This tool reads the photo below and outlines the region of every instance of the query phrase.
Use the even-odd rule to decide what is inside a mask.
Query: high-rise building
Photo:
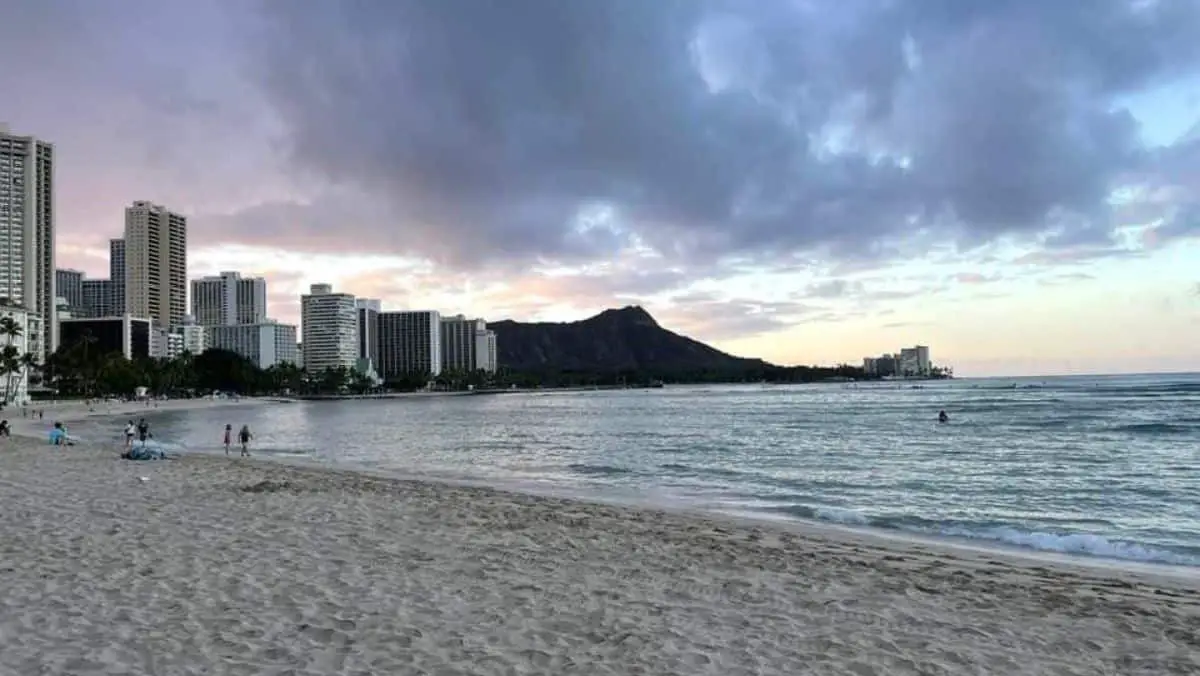
[[[265,279],[260,277],[244,278],[239,272],[223,271],[218,275],[192,280],[191,285],[192,314],[201,326],[211,326],[266,323],[267,319],[267,295]]]
[[[334,293],[330,284],[315,284],[310,286],[310,293],[301,296],[301,326],[303,350],[302,358],[305,369],[311,373],[318,373],[335,368],[355,368],[359,353],[357,304],[354,294]]]
[[[358,329],[358,359],[367,361],[371,367],[377,369],[379,365],[379,352],[378,319],[381,309],[381,302],[376,299],[358,298],[356,302]]]
[[[441,317],[437,311],[399,311],[395,312],[380,312],[379,317],[379,347],[380,361],[376,371],[383,380],[404,376],[419,375],[436,376],[442,372]]]
[[[469,319],[462,315],[442,318],[440,333],[442,366],[444,371],[451,371],[465,373],[481,370],[492,372],[496,371],[494,363],[495,333],[487,329],[486,321],[482,319]]]
[[[476,368],[489,373],[496,373],[498,370],[498,360],[497,337],[495,331],[488,329],[481,335],[477,333],[477,340],[479,343]]]
[[[25,308],[28,312],[26,331],[27,348],[40,362],[55,349],[57,315],[55,281],[55,216],[54,145],[30,136],[19,136],[11,133],[7,125],[0,123],[0,297]]]
[[[81,284],[82,303],[81,308],[78,312],[73,312],[73,316],[80,318],[93,318],[121,316],[122,303],[118,297],[120,293],[116,283],[109,279],[84,279]]]
[[[206,327],[209,348],[227,350],[238,354],[248,359],[263,370],[283,363],[293,363],[297,362],[296,343],[297,330],[294,325],[270,322],[251,324],[221,325]]]
[[[85,276],[82,271],[71,269],[57,269],[55,273],[57,297],[64,299],[69,308],[83,308],[83,295],[82,284]]]
[[[186,304],[187,284],[187,221],[185,217],[148,201],[136,201],[125,211],[125,270],[124,275],[126,312],[135,317],[150,319],[165,327],[173,326],[179,323],[187,312]]]
[[[145,359],[153,356],[154,340],[152,324],[150,320],[135,318],[128,315],[123,316],[94,318],[76,318],[63,320],[60,325],[60,337],[63,346],[67,348],[77,347],[95,357],[113,354],[121,354],[127,359]]]
[[[180,353],[186,352],[194,355],[198,355],[204,352],[208,345],[206,330],[204,326],[198,324],[192,316],[188,315],[184,317],[180,324],[173,328],[173,332],[180,336]]]
[[[116,238],[109,241],[110,257],[109,266],[111,286],[110,295],[112,306],[111,315],[122,315],[126,312],[125,289],[126,252],[125,239]]]

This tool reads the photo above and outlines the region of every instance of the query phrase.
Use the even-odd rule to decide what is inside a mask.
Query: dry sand
[[[435,484],[205,455],[142,463],[117,460],[117,449],[53,448],[33,440],[0,440],[0,674],[283,674],[323,676],[337,674],[677,674],[681,675],[922,674],[1200,674],[1200,597],[1195,580],[1048,563],[815,528],[760,525]]]

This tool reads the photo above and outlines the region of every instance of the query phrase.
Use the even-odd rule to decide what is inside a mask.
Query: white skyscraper
[[[127,314],[137,318],[151,319],[164,327],[176,326],[187,313],[186,300],[187,290],[187,218],[149,201],[135,201],[125,212],[125,309]]]
[[[29,136],[19,136],[11,133],[7,125],[0,123],[0,296],[28,310],[26,349],[40,361],[56,348],[57,323],[55,276],[56,262],[54,240],[55,226],[54,145]]]
[[[340,367],[355,368],[359,353],[358,328],[358,316],[355,295],[334,292],[329,284],[315,284],[310,286],[310,293],[301,297],[302,358],[305,369],[312,374]]]
[[[218,275],[191,280],[191,297],[192,313],[197,323],[203,326],[215,326],[265,323],[267,319],[267,292],[265,279],[260,277],[244,278],[238,272],[224,271]]]

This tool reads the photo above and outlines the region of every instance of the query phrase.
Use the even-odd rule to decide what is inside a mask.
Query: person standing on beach
[[[223,439],[225,454],[229,456],[232,439],[232,424],[226,424],[224,430],[224,435]]]
[[[247,457],[250,455],[248,451],[248,445],[253,436],[250,431],[248,425],[243,425],[239,432],[239,439],[241,446],[241,457]]]
[[[132,442],[137,431],[137,428],[132,420],[129,420],[124,430],[125,440],[125,449],[128,450],[132,447]]]
[[[137,427],[137,434],[143,448],[149,435],[148,424],[144,418],[140,418]]]

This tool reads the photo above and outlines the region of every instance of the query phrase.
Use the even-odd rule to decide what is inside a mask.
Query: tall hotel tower
[[[0,297],[13,304],[23,306],[28,313],[28,325],[25,331],[27,350],[41,362],[56,346],[55,236],[54,145],[29,136],[19,136],[11,133],[7,125],[0,123]]]
[[[330,284],[312,284],[309,293],[301,296],[302,359],[305,368],[312,374],[335,368],[354,368],[359,356],[358,315],[356,297],[351,294],[333,292]]]
[[[223,326],[267,323],[266,280],[261,277],[243,277],[236,271],[223,271],[218,275],[191,280],[192,315],[200,326]]]
[[[125,210],[125,311],[133,317],[153,320],[162,328],[179,325],[187,312],[187,221],[185,217],[148,201],[137,201]]]

